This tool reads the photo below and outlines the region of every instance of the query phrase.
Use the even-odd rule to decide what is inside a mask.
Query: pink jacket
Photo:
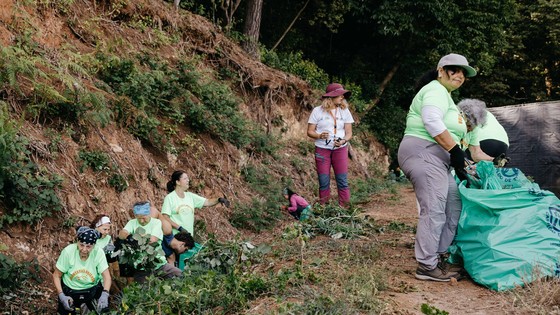
[[[309,204],[303,197],[302,197],[296,194],[293,194],[290,199],[290,207],[289,205],[288,210],[289,212],[293,212],[295,211],[299,208],[303,209],[310,205]]]

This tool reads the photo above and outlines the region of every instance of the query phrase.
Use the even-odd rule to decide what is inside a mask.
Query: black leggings
[[[492,157],[497,157],[501,154],[503,153],[507,155],[508,145],[505,143],[501,141],[492,139],[490,139],[486,140],[480,141],[480,147],[483,152]],[[466,150],[467,156],[471,161],[472,159],[471,154],[469,150]]]
[[[101,281],[96,285],[88,289],[80,290],[76,290],[72,289],[66,285],[63,281],[61,281],[64,294],[72,298],[74,303],[70,306],[75,309],[81,307],[82,303],[85,303],[90,311],[91,312],[97,312],[92,302],[100,298],[103,288]],[[67,311],[63,306],[59,299],[58,301],[58,314],[68,314],[75,315],[77,311]]]

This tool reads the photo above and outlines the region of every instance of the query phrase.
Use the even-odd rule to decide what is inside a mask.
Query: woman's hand
[[[335,147],[339,147],[347,143],[347,140],[345,139],[339,138],[334,141],[334,145]]]

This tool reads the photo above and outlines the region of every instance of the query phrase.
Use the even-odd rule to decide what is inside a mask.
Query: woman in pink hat
[[[322,104],[314,108],[308,120],[308,126],[307,135],[315,140],[315,158],[319,182],[319,203],[324,204],[330,199],[330,169],[333,168],[337,185],[338,193],[338,201],[341,206],[348,204],[350,200],[350,190],[348,184],[348,142],[352,136],[352,124],[354,120],[349,110],[346,100],[351,96],[351,92],[344,89],[342,85],[337,83],[331,83],[326,87],[326,92],[322,97]]]

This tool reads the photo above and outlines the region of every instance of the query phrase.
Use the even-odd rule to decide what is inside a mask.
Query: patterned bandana
[[[133,210],[134,214],[139,215],[150,215],[150,204],[151,203],[147,202],[143,204],[138,204],[134,205]]]
[[[98,231],[85,226],[82,226],[78,228],[77,233],[77,237],[80,242],[86,244],[90,245],[94,245],[101,235]]]

